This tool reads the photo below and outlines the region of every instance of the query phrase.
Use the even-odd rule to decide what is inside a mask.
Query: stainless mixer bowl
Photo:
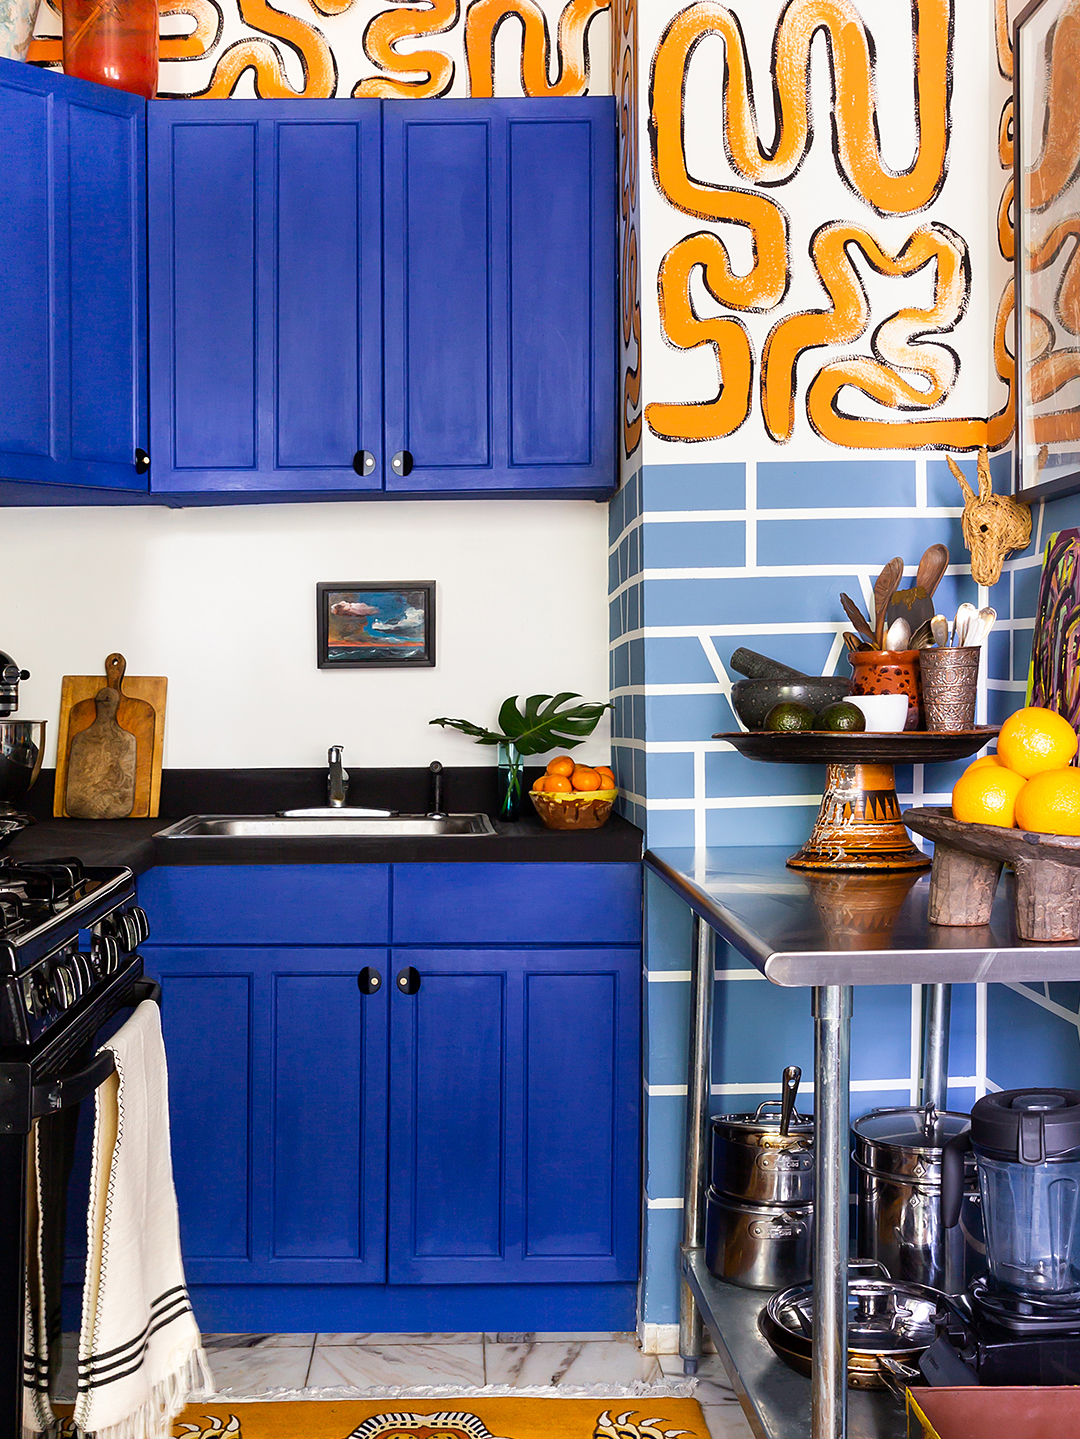
[[[42,765],[45,741],[46,721],[2,719],[0,723],[0,816],[11,813],[14,804],[24,797],[37,779]]]

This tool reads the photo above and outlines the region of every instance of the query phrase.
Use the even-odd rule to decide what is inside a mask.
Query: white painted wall
[[[165,674],[169,680],[165,767],[253,767],[322,765],[329,743],[343,743],[349,767],[494,763],[495,751],[427,723],[434,716],[464,717],[493,727],[500,702],[510,694],[573,690],[594,701],[607,698],[607,507],[587,500],[307,504],[187,509],[10,509],[0,512],[5,558],[1,643],[33,676],[22,686],[19,716],[50,721],[46,765],[55,763],[55,733],[62,674],[102,672],[106,654],[120,649],[132,674]],[[437,666],[429,669],[334,672],[316,669],[315,582],[426,580],[437,581]],[[577,755],[607,762],[607,719]]]

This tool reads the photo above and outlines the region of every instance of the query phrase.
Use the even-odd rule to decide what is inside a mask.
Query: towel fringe
[[[93,1439],[171,1439],[172,1422],[192,1399],[203,1399],[212,1391],[213,1381],[205,1352],[201,1346],[192,1349],[179,1364],[154,1385],[145,1403],[114,1425],[93,1431]],[[80,1436],[85,1431],[76,1430]]]

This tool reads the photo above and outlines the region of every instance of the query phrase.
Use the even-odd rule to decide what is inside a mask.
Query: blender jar
[[[990,1275],[995,1284],[1024,1298],[1080,1297],[1080,1090],[1049,1089],[1004,1091],[981,1098],[972,1109],[970,1132],[948,1142],[943,1159],[942,1209],[945,1225],[956,1224],[962,1190],[963,1153],[969,1141],[975,1156],[984,1211],[985,1237]]]

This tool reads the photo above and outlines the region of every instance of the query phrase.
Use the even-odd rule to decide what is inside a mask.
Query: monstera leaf
[[[575,692],[563,692],[554,696],[543,694],[528,696],[521,710],[518,696],[509,697],[501,706],[498,718],[501,731],[489,730],[463,719],[437,718],[428,723],[459,730],[484,745],[513,744],[522,755],[535,755],[557,747],[574,748],[592,733],[608,704],[586,702],[578,705],[567,705],[570,700],[581,699]]]

